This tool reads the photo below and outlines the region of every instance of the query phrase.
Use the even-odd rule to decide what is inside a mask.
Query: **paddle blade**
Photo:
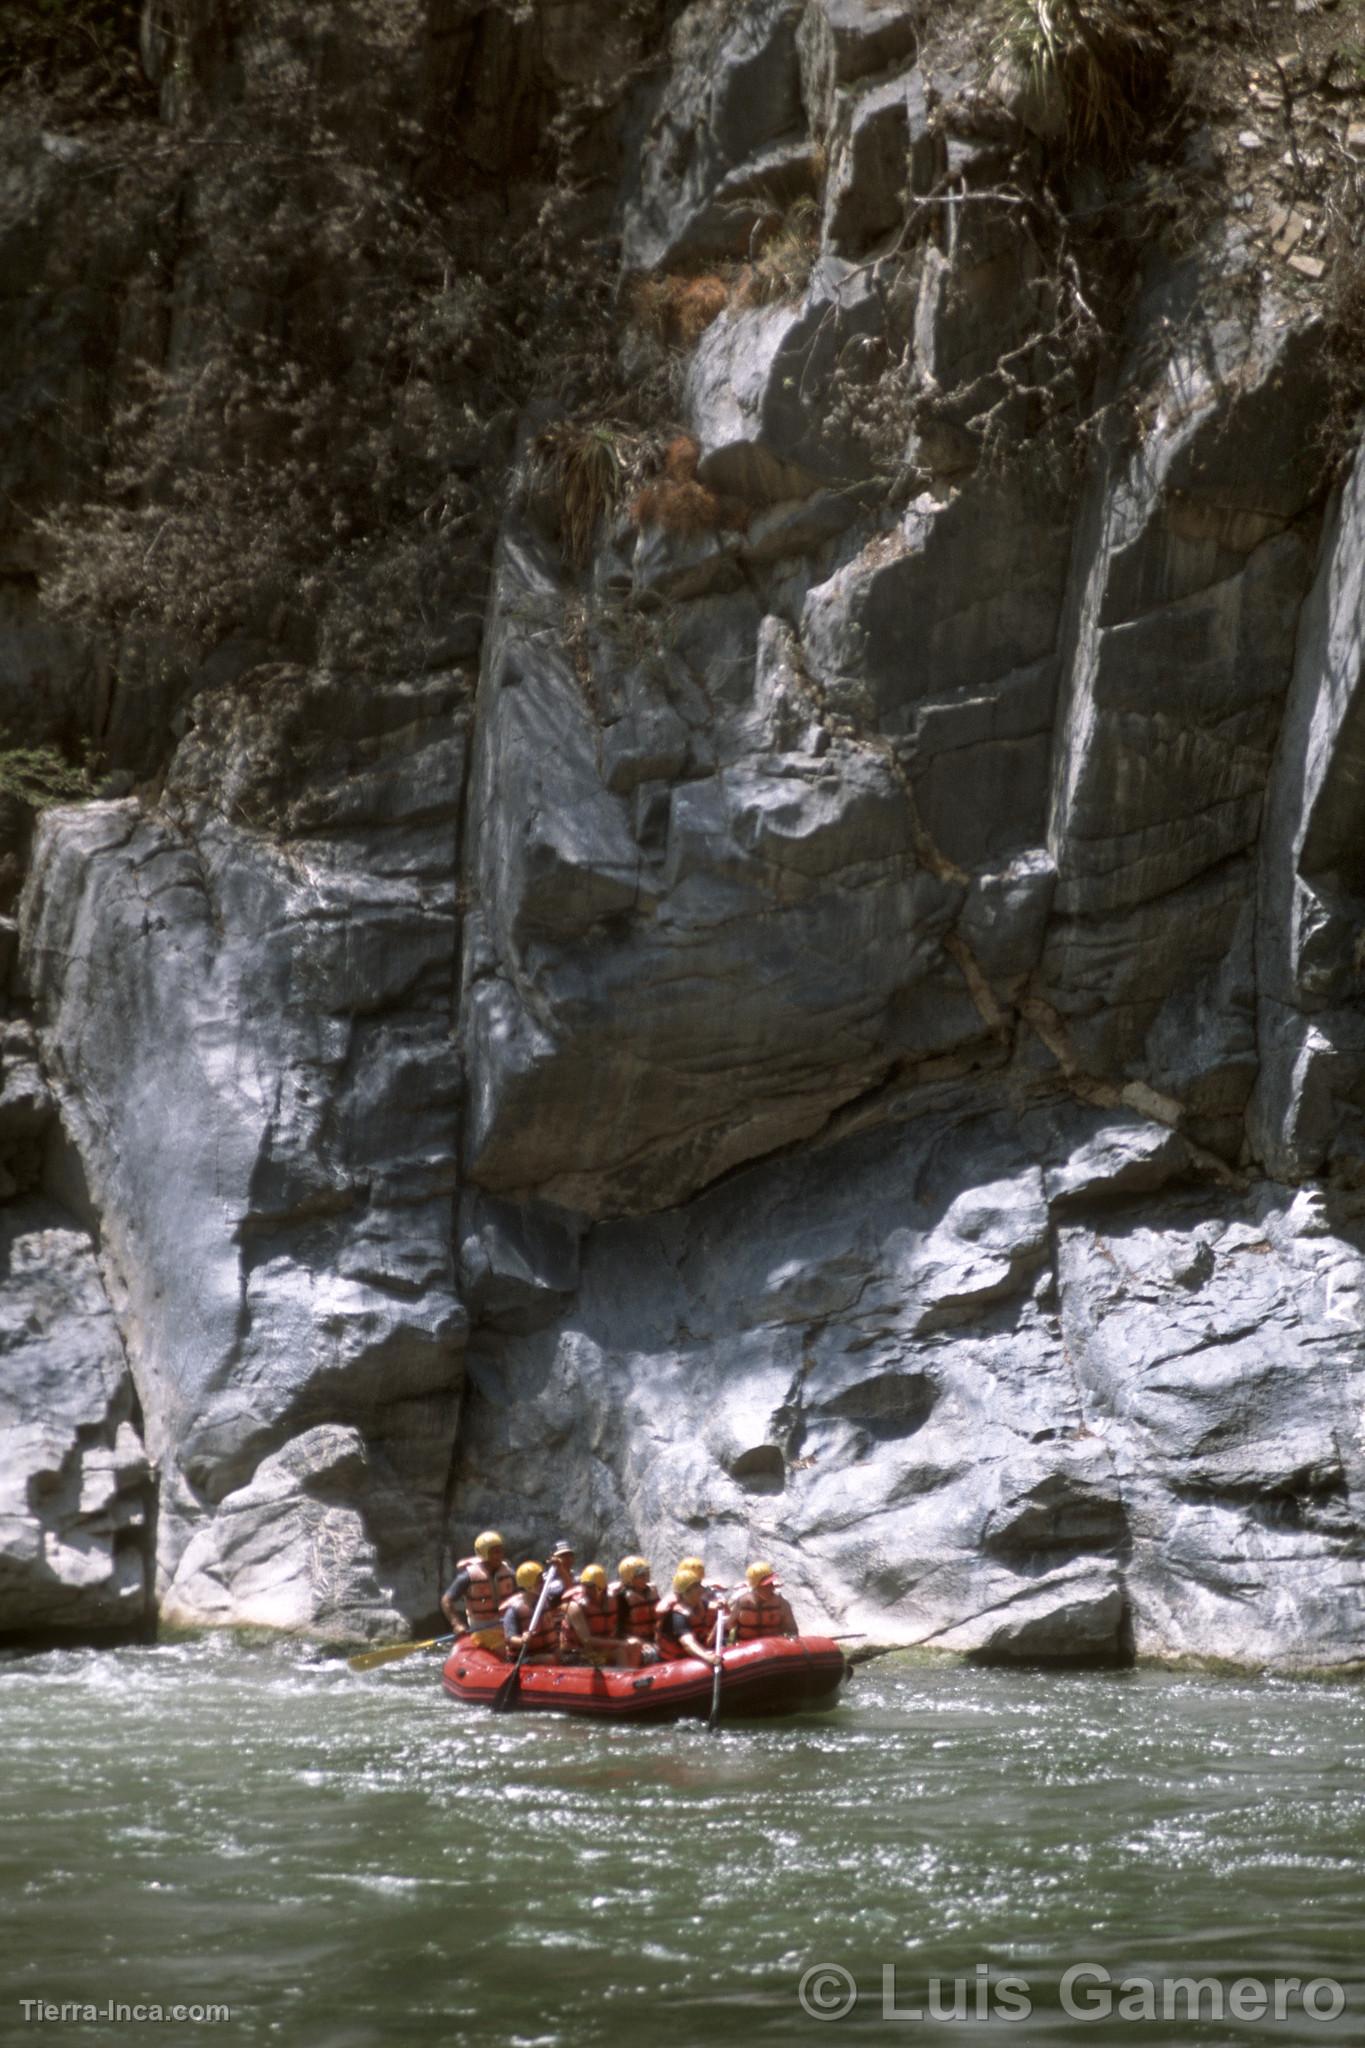
[[[428,1649],[443,1639],[438,1638],[414,1643],[391,1645],[357,1655],[348,1659],[348,1668],[357,1671],[365,1671],[405,1657],[416,1652]]]
[[[491,1712],[498,1713],[510,1711],[515,1708],[519,1694],[520,1680],[520,1665],[516,1664],[502,1683],[490,1702]]]

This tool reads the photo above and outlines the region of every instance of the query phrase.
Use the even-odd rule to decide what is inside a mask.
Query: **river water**
[[[299,1645],[253,1646],[227,1636],[109,1652],[62,1652],[0,1664],[1,2039],[294,2042],[336,2048],[442,2040],[478,2048],[572,2048],[633,2042],[690,2048],[816,2043],[1180,2043],[1365,2041],[1365,1688],[1139,1673],[1068,1675],[993,1672],[900,1660],[864,1667],[834,1713],[707,1734],[702,1725],[637,1730],[487,1714],[444,1699],[435,1657],[416,1657],[364,1676]],[[228,2005],[231,2017],[139,2024],[137,2007]],[[41,2017],[38,2002],[129,2010],[117,2018]],[[1171,1978],[1210,1978],[1192,2021],[1188,1989],[1160,2016]]]

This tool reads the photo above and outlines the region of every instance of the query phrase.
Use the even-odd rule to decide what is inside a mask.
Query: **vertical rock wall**
[[[1148,253],[1106,381],[1062,347],[1071,287],[1047,223],[1057,187],[981,26],[957,11],[856,0],[696,0],[625,110],[626,167],[616,191],[624,360],[646,361],[631,294],[710,291],[707,320],[675,341],[674,469],[605,505],[581,557],[554,514],[530,421],[503,512],[474,699],[442,669],[376,686],[285,666],[200,691],[159,792],[48,814],[24,899],[23,970],[160,1480],[159,1595],[163,1615],[358,1634],[398,1630],[430,1613],[449,1543],[493,1521],[520,1553],[567,1525],[586,1552],[703,1550],[722,1574],[776,1554],[802,1613],[986,1657],[1205,1657],[1292,1669],[1361,1662],[1362,1365],[1357,740],[1365,468],[1331,494],[1314,436],[1327,386],[1318,310],[1257,271],[1245,236],[1213,222],[1194,251]],[[1062,459],[1080,417],[1093,429],[1083,475]]]
[[[463,773],[457,687],[437,677],[355,698],[317,680],[270,674],[252,701],[234,692],[202,706],[155,814],[133,800],[50,814],[35,847],[24,942],[31,988],[45,1019],[48,1068],[101,1225],[101,1263],[143,1394],[148,1449],[161,1468],[159,1593],[166,1619],[275,1623],[357,1633],[395,1627],[430,1601],[466,1319],[453,1287],[453,1236],[457,1086],[450,1023],[456,939],[454,841]]]

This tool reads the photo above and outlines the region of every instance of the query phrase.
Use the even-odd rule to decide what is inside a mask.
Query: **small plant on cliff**
[[[1127,156],[1144,127],[1144,112],[1165,76],[1169,51],[1166,39],[1141,0],[1009,0],[1009,20],[1002,37],[1002,52],[1024,72],[1041,106],[1056,108],[1064,128],[1068,155],[1120,160]]]
[[[89,798],[95,793],[89,765],[78,766],[69,761],[52,745],[28,746],[0,746],[0,795],[13,798],[37,811],[55,804]]]
[[[752,263],[741,274],[734,301],[741,306],[759,306],[797,299],[805,290],[819,249],[820,231],[820,209],[815,199],[806,194],[780,214],[769,218],[766,235]]]
[[[621,494],[622,467],[614,437],[608,428],[563,422],[544,430],[535,440],[532,450],[533,461],[550,484],[557,504],[564,556],[573,567],[582,568],[590,557],[593,540],[600,523],[614,511]]]
[[[645,276],[637,279],[631,293],[631,313],[635,324],[659,341],[674,347],[691,348],[730,302],[732,285],[715,272],[694,276]]]
[[[699,444],[690,435],[680,435],[671,440],[664,451],[662,476],[642,486],[630,504],[630,519],[637,528],[653,527],[682,536],[694,536],[724,527],[741,530],[748,525],[749,509],[742,501],[716,492],[698,480]]]

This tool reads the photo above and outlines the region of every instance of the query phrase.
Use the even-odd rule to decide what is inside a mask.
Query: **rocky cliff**
[[[0,1397],[7,1415],[0,1627],[19,1634],[223,1621],[365,1637],[426,1620],[452,1556],[491,1521],[520,1555],[568,1527],[586,1554],[705,1552],[724,1574],[771,1554],[804,1616],[986,1657],[1215,1659],[1280,1669],[1357,1668],[1365,1658],[1365,817],[1365,460],[1352,454],[1351,229],[1365,171],[1365,75],[1345,11],[1079,4],[1050,44],[1025,0],[713,0],[622,8],[608,39],[579,0],[390,9],[377,92],[362,5],[335,22],[204,4],[144,9],[122,111],[58,129],[12,122],[5,226],[15,439],[3,560],[16,918],[0,1079]],[[331,107],[368,110],[315,237],[271,240],[264,197],[239,222],[240,277],[206,229],[234,122],[286,49],[324,146]],[[286,377],[440,232],[420,333],[393,374],[365,319],[318,386]],[[112,176],[113,134],[164,209],[120,229],[64,213],[75,180]],[[206,304],[271,349],[267,396],[194,414],[224,349]],[[90,797],[47,804],[20,750],[96,745]],[[176,496],[163,464],[175,448],[203,488]],[[99,451],[62,441],[78,400]],[[351,432],[369,468],[342,493]]]

